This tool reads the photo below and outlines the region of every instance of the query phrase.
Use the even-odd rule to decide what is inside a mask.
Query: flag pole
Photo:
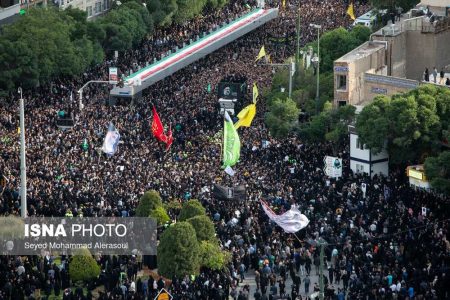
[[[300,243],[302,243],[302,242],[298,237],[295,232],[294,234],[293,232],[293,234]]]

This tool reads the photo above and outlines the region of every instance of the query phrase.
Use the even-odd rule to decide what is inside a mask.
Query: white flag
[[[261,204],[265,212],[271,220],[281,227],[282,227],[285,232],[290,233],[294,233],[306,227],[309,223],[309,219],[298,210],[296,206],[292,205],[290,210],[280,215],[275,214],[271,208],[265,202],[261,200]]]
[[[111,156],[112,155],[117,151],[118,146],[120,138],[120,134],[119,133],[112,123],[110,123],[107,134],[106,134],[102,149],[103,152]]]
[[[235,171],[229,166],[227,166],[224,170],[228,175],[233,176],[235,175]]]

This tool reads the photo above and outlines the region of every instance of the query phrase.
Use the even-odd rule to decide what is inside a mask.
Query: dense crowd
[[[344,176],[337,181],[327,179],[322,170],[324,155],[334,153],[330,144],[307,144],[295,137],[281,141],[271,138],[263,122],[264,100],[257,103],[257,115],[251,127],[239,129],[242,143],[241,159],[235,168],[236,176],[230,177],[221,170],[219,139],[216,134],[221,129],[222,119],[217,110],[217,96],[206,88],[210,84],[214,87],[226,76],[243,77],[250,86],[255,81],[260,88],[271,85],[272,68],[253,63],[257,53],[263,44],[276,62],[294,53],[298,1],[286,1],[286,7],[277,19],[149,88],[141,99],[130,105],[105,106],[108,88],[98,87],[87,89],[84,111],[78,111],[78,104],[69,102],[69,94],[88,80],[106,78],[107,66],[114,64],[113,57],[76,79],[59,79],[48,85],[25,92],[28,181],[28,215],[33,216],[88,216],[133,215],[139,197],[148,189],[158,190],[164,200],[199,198],[215,221],[217,233],[222,245],[232,253],[232,262],[224,272],[203,271],[198,277],[172,278],[170,289],[175,299],[257,299],[296,299],[318,290],[317,284],[310,287],[311,277],[319,271],[319,237],[325,241],[327,299],[352,299],[445,299],[450,297],[446,288],[450,284],[448,226],[449,199],[411,189],[405,182],[403,172],[394,169],[389,177],[370,178],[350,172],[348,147],[344,147],[338,155],[344,159]],[[0,299],[21,299],[35,295],[61,294],[64,299],[90,299],[81,289],[70,290],[66,259],[56,262],[51,258],[1,256],[0,261]],[[254,7],[254,1],[232,1],[219,13],[211,13],[184,25],[160,30],[137,49],[120,55],[117,65],[126,73],[162,57],[169,50],[182,45],[203,31],[246,12],[245,2]],[[102,268],[102,276],[91,286],[102,285],[106,288],[100,299],[152,299],[164,284],[163,278],[141,280],[136,275],[142,264],[141,257],[95,257]],[[8,181],[0,199],[0,214],[18,214],[20,206],[19,191],[20,186],[17,100],[4,99],[0,108],[1,143],[0,166]],[[345,13],[347,7],[345,1],[301,1],[301,45],[316,38],[308,23],[320,23],[326,30],[340,26],[348,27],[352,22]],[[265,198],[277,212],[282,213],[295,202],[311,221],[309,226],[295,236],[286,234],[269,222],[257,201]],[[164,125],[172,125],[175,140],[169,152],[151,135],[151,104],[156,106]],[[229,186],[244,184],[247,190],[247,202],[219,201],[213,198],[211,192],[213,183]],[[122,136],[119,151],[109,158],[99,150],[111,121]],[[76,127],[62,132],[55,125],[56,113],[69,108],[76,113]],[[258,292],[251,291],[240,282],[248,272],[254,272]],[[368,11],[367,4],[355,3],[356,15]],[[272,37],[285,38],[283,43],[270,42]],[[279,1],[265,1],[268,6],[279,6]],[[368,185],[364,196],[361,187],[363,181]],[[85,151],[82,146],[85,139],[88,145]],[[289,280],[293,282],[292,288],[285,283]]]

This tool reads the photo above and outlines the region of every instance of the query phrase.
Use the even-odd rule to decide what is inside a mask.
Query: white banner
[[[112,84],[117,84],[118,82],[118,69],[115,67],[110,67],[109,70],[109,83]]]
[[[324,159],[324,164],[325,164],[324,168],[324,172],[327,176],[335,178],[342,177],[342,159],[335,157],[330,156],[326,156]]]

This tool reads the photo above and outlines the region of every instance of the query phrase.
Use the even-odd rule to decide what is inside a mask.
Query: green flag
[[[236,130],[230,117],[227,112],[225,112],[224,129],[223,152],[223,167],[232,166],[236,164],[240,157],[240,142],[238,134]]]
[[[85,138],[83,143],[82,146],[83,150],[86,151],[88,150],[88,143],[86,138]]]

